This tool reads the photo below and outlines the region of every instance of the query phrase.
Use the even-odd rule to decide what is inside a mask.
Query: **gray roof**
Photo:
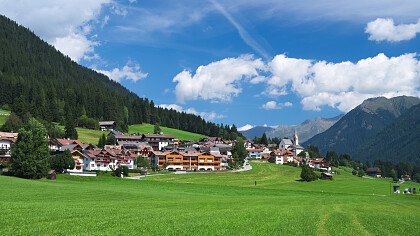
[[[102,125],[115,125],[115,121],[100,121],[99,123],[100,127]]]
[[[287,145],[293,145],[292,141],[289,139],[282,139],[281,141],[285,143]]]

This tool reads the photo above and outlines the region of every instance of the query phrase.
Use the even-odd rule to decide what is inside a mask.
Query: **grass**
[[[366,179],[353,176],[345,171],[335,177],[334,181],[317,181],[309,183],[298,181],[299,168],[262,163],[253,163],[253,170],[239,173],[221,173],[176,175],[172,174],[150,177],[138,181],[104,176],[94,178],[59,175],[57,181],[41,180],[27,180],[10,177],[0,176],[0,183],[2,187],[0,194],[0,219],[2,223],[0,235],[68,235],[142,235],[227,235],[392,235],[415,234],[420,230],[418,222],[420,215],[420,196],[389,194],[389,182],[384,179]],[[420,185],[406,182],[404,186],[418,186]],[[253,186],[256,179],[258,186]]]
[[[206,137],[206,136],[199,134],[180,130],[161,126],[160,128],[164,134],[168,134],[173,135],[178,139],[182,140],[197,141],[201,140],[201,139]],[[129,133],[153,133],[154,131],[154,125],[150,124],[137,124],[133,125],[129,125]]]
[[[9,115],[10,115],[10,111],[5,110],[1,109],[0,110],[0,127],[3,126],[3,125],[6,121]]]

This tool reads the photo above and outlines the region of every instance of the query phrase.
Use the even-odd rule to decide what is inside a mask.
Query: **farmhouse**
[[[116,122],[114,121],[100,121],[99,124],[100,130],[103,131],[111,131],[115,130],[116,126]]]
[[[371,167],[373,168],[368,168],[366,171],[367,175],[371,176],[372,177],[379,177],[377,178],[381,177],[381,170],[377,167]]]

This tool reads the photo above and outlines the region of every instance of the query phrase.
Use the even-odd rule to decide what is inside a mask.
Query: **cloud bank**
[[[321,106],[330,106],[344,112],[351,110],[367,98],[380,96],[391,97],[406,95],[420,97],[420,63],[415,53],[404,54],[396,57],[387,57],[384,53],[354,62],[346,61],[337,63],[296,58],[290,58],[283,54],[275,56],[270,62],[266,63],[259,59],[255,59],[251,56],[236,58],[229,58],[198,67],[194,76],[188,71],[184,71],[175,76],[173,82],[177,83],[175,91],[178,101],[184,102],[190,100],[231,101],[232,97],[239,95],[242,91],[240,82],[248,82],[252,84],[262,83],[266,85],[266,90],[262,93],[268,96],[282,96],[290,92],[297,94],[301,99],[301,103],[304,110],[321,110]],[[275,101],[270,101],[262,105],[262,109],[279,109],[292,104],[280,104]]]
[[[416,34],[420,32],[420,19],[418,19],[417,23],[409,24],[403,24],[395,25],[393,19],[379,18],[375,20],[368,23],[364,31],[369,35],[369,40],[376,41],[381,41],[398,42],[415,38]]]
[[[226,102],[231,101],[232,97],[236,96],[241,93],[241,82],[247,79],[249,80],[259,76],[260,71],[265,70],[265,65],[261,59],[256,59],[250,55],[243,55],[237,58],[228,58],[205,65],[199,66],[196,70],[194,75],[189,71],[184,70],[178,74],[173,78],[173,82],[177,83],[175,90],[178,103],[183,103],[187,101],[200,99],[215,102]]]

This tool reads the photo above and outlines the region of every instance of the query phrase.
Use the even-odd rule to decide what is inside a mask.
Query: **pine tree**
[[[105,134],[101,134],[103,135],[99,138],[98,147],[99,148],[104,148],[104,147],[106,143],[106,138]]]
[[[232,148],[231,152],[234,160],[238,165],[242,165],[244,161],[247,156],[247,152],[245,146],[244,147],[244,143],[242,140],[238,140]]]
[[[302,167],[301,176],[300,174],[301,179],[307,182],[313,181],[317,179],[318,179],[318,177],[316,173],[314,172],[312,168],[311,168],[307,165],[303,165]]]
[[[261,144],[263,144],[267,146],[268,145],[268,141],[267,137],[265,133],[264,132],[261,138]]]
[[[162,132],[160,126],[157,124],[155,124],[154,127],[154,134],[160,134]]]
[[[46,177],[50,168],[50,155],[47,137],[47,133],[44,127],[40,122],[33,118],[31,118],[26,126],[19,130],[19,134],[12,153],[12,158],[11,171],[15,176],[32,179],[38,179],[44,177]]]

